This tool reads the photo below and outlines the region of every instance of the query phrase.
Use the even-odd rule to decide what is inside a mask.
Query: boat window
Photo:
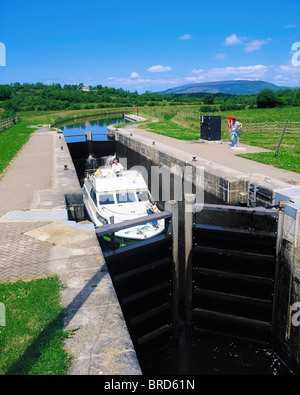
[[[90,195],[91,197],[94,202],[95,205],[97,205],[96,194],[94,190],[92,189],[91,188]]]
[[[149,196],[149,195],[148,191],[137,191],[136,194],[137,192],[137,197],[139,202],[146,201],[148,200]]]
[[[123,193],[117,193],[116,195],[118,204],[119,203],[127,203],[134,202],[136,201],[135,196],[136,195],[132,192],[125,192]]]
[[[114,198],[113,194],[102,194],[104,195],[99,195],[99,204],[101,205],[114,204],[115,202],[114,203]]]

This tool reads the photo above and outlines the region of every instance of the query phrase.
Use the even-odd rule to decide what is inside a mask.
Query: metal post
[[[193,205],[195,201],[196,194],[185,194],[185,320],[187,325],[192,325],[192,259],[193,237]]]
[[[178,339],[178,327],[179,305],[179,271],[178,238],[179,234],[178,229],[178,202],[174,201],[168,201],[165,205],[165,210],[172,214],[172,234],[173,238],[172,243],[173,268],[173,335],[174,339]]]
[[[279,151],[280,146],[285,132],[289,121],[287,120],[289,119],[287,119],[284,126],[279,142],[275,153],[275,156],[277,156]]]

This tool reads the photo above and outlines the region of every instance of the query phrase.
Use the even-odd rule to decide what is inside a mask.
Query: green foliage
[[[11,98],[12,92],[12,88],[8,85],[0,85],[0,100],[6,100]]]
[[[16,116],[16,114],[14,110],[6,110],[0,114],[0,119],[4,119],[11,118]]]
[[[214,104],[214,95],[210,93],[206,94],[203,97],[203,103],[209,105]]]
[[[81,109],[104,108],[113,108],[133,106],[143,107],[146,106],[155,107],[159,106],[196,105],[213,105],[220,106],[220,111],[224,111],[244,109],[248,106],[253,109],[257,105],[265,108],[265,103],[257,103],[257,96],[254,94],[245,95],[224,93],[217,93],[215,94],[202,92],[196,93],[184,93],[176,94],[158,93],[147,91],[141,95],[136,92],[131,92],[120,89],[105,87],[100,85],[88,87],[88,90],[83,90],[83,84],[66,85],[62,86],[60,84],[46,85],[42,83],[30,84],[14,83],[10,85],[0,85],[0,105],[4,110],[21,111],[56,111]],[[271,91],[270,95],[275,95],[276,100],[267,104],[268,107],[274,104],[278,106],[290,105],[293,100],[294,90],[290,89],[279,89],[276,94],[268,88],[261,92]],[[300,97],[298,97],[294,104],[300,106]]]
[[[203,105],[199,107],[201,113],[209,113],[218,112],[219,110],[220,109],[216,106]]]
[[[269,89],[265,89],[258,93],[257,98],[257,107],[260,108],[271,108],[275,107],[278,103],[277,95],[276,94],[273,90]]]

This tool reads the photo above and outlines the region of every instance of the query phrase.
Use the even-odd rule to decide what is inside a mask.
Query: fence
[[[285,122],[281,122],[277,121],[275,122],[271,122],[253,123],[249,123],[244,125],[244,131],[247,132],[281,132],[285,126]],[[286,132],[289,133],[295,133],[299,134],[300,132],[300,122],[289,122],[287,123]]]
[[[17,117],[9,117],[11,118],[1,119],[0,120],[0,132],[1,132],[6,129],[13,125],[13,124],[17,123]]]

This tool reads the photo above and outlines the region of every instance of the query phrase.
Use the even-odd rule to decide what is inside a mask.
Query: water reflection
[[[64,125],[62,129],[67,143],[82,142],[86,142],[86,132],[91,131],[93,136],[93,141],[107,141],[107,126],[117,124],[124,123],[123,116],[122,114],[115,116],[110,116],[104,117],[100,119],[85,120],[81,122],[73,123]]]

